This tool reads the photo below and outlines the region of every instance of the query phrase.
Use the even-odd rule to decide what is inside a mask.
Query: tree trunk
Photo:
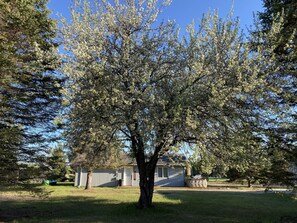
[[[144,208],[148,208],[152,207],[152,203],[154,188],[154,173],[155,169],[154,169],[149,172],[149,173],[140,174],[140,184],[139,182],[140,190],[140,196],[138,202],[138,207],[142,209]],[[139,171],[140,173],[143,171]],[[148,174],[148,177],[147,175]]]
[[[85,190],[90,190],[92,187],[92,170],[88,170],[87,175],[87,179],[86,183]]]
[[[248,181],[248,187],[251,188],[251,180],[250,179],[246,180]]]
[[[159,153],[163,147],[164,144],[160,144],[156,147],[153,155],[151,156],[149,161],[146,159],[144,151],[144,145],[143,140],[141,136],[137,130],[138,126],[138,123],[134,123],[134,129],[136,130],[131,131],[131,136],[132,150],[135,156],[137,162],[137,166],[139,171],[139,176],[140,180],[139,184],[140,188],[140,196],[138,202],[138,208],[148,208],[152,207],[152,201],[154,189],[155,171],[156,166],[159,158]]]

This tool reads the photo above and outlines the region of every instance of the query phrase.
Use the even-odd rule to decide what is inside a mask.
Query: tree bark
[[[156,166],[159,158],[159,153],[164,145],[163,141],[159,140],[163,143],[158,144],[155,149],[154,154],[150,158],[148,162],[146,157],[145,157],[143,140],[140,134],[137,130],[138,125],[139,124],[135,123],[134,127],[135,131],[131,131],[132,138],[131,136],[132,150],[136,159],[139,172],[140,182],[139,181],[140,191],[140,195],[137,206],[142,209],[152,207],[152,202],[154,189],[155,171]]]
[[[248,188],[251,188],[251,180],[250,179],[246,180],[248,181]]]
[[[139,182],[140,190],[140,196],[138,202],[138,207],[142,209],[145,208],[149,208],[153,206],[152,203],[154,189],[155,173],[155,169],[157,164],[158,158],[158,150],[159,152],[158,148],[155,152],[155,154],[151,157],[149,162],[145,162],[145,159],[139,159],[138,166],[140,178],[140,184]],[[142,156],[144,155],[140,155],[140,157]]]
[[[85,190],[90,190],[92,187],[92,170],[88,170],[87,175],[87,179],[86,183]]]
[[[142,172],[144,171],[139,171],[140,173],[140,184],[139,182],[140,190],[140,196],[138,202],[138,208],[144,209],[142,208],[148,208],[152,207],[152,203],[154,188],[154,176],[155,168],[154,168],[149,170]]]
[[[139,182],[140,190],[140,196],[138,202],[138,207],[142,209],[144,208],[148,208],[152,207],[152,203],[154,188],[154,176],[154,172],[152,172],[147,176],[146,174],[140,175],[140,184]],[[151,170],[153,171],[155,170]]]

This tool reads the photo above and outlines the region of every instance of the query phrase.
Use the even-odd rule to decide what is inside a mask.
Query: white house
[[[112,187],[121,185],[122,186],[139,186],[139,174],[137,166],[135,162],[132,162],[125,165],[120,168],[115,170],[111,169],[97,169],[93,171],[92,178],[92,186]],[[158,161],[157,166],[155,172],[155,186],[181,187],[185,185],[185,168],[183,162],[174,162],[166,156],[164,156]],[[82,167],[78,167],[75,174],[75,186],[85,186],[87,178],[87,169]]]

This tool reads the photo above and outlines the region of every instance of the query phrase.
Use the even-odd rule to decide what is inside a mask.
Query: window
[[[165,167],[161,168],[163,167],[158,167],[158,177],[161,178],[168,178],[168,168]]]
[[[164,177],[168,177],[168,168],[163,168],[163,171],[164,175],[163,173]]]
[[[158,170],[158,177],[161,177],[159,178],[163,177],[162,170],[163,169],[159,167]]]

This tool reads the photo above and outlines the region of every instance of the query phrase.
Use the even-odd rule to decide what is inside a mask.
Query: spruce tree
[[[20,165],[39,165],[38,162],[44,162],[43,155],[46,150],[46,146],[48,138],[55,136],[51,132],[54,127],[52,121],[59,110],[60,95],[59,91],[62,81],[54,72],[59,65],[59,61],[56,52],[58,45],[55,40],[56,34],[56,22],[48,17],[50,12],[46,7],[47,0],[0,0],[0,83],[0,166],[1,172],[0,183],[19,183],[20,179],[23,181],[29,180],[19,175],[34,177],[23,173],[20,169]]]
[[[279,29],[277,33],[273,38],[265,40],[265,42],[269,42],[269,47],[274,49],[272,54],[268,55],[274,60],[275,65],[277,68],[277,72],[272,73],[268,76],[267,81],[270,87],[267,93],[266,102],[263,110],[264,110],[269,114],[263,122],[271,124],[262,125],[266,135],[275,146],[270,146],[270,154],[282,154],[285,158],[286,162],[297,165],[297,112],[296,108],[297,104],[297,34],[297,2],[293,0],[263,0],[264,12],[258,12],[262,32],[269,32],[275,22],[281,21],[282,25]],[[288,174],[289,168],[287,168],[282,176],[287,176]],[[286,177],[287,182],[288,177]]]

